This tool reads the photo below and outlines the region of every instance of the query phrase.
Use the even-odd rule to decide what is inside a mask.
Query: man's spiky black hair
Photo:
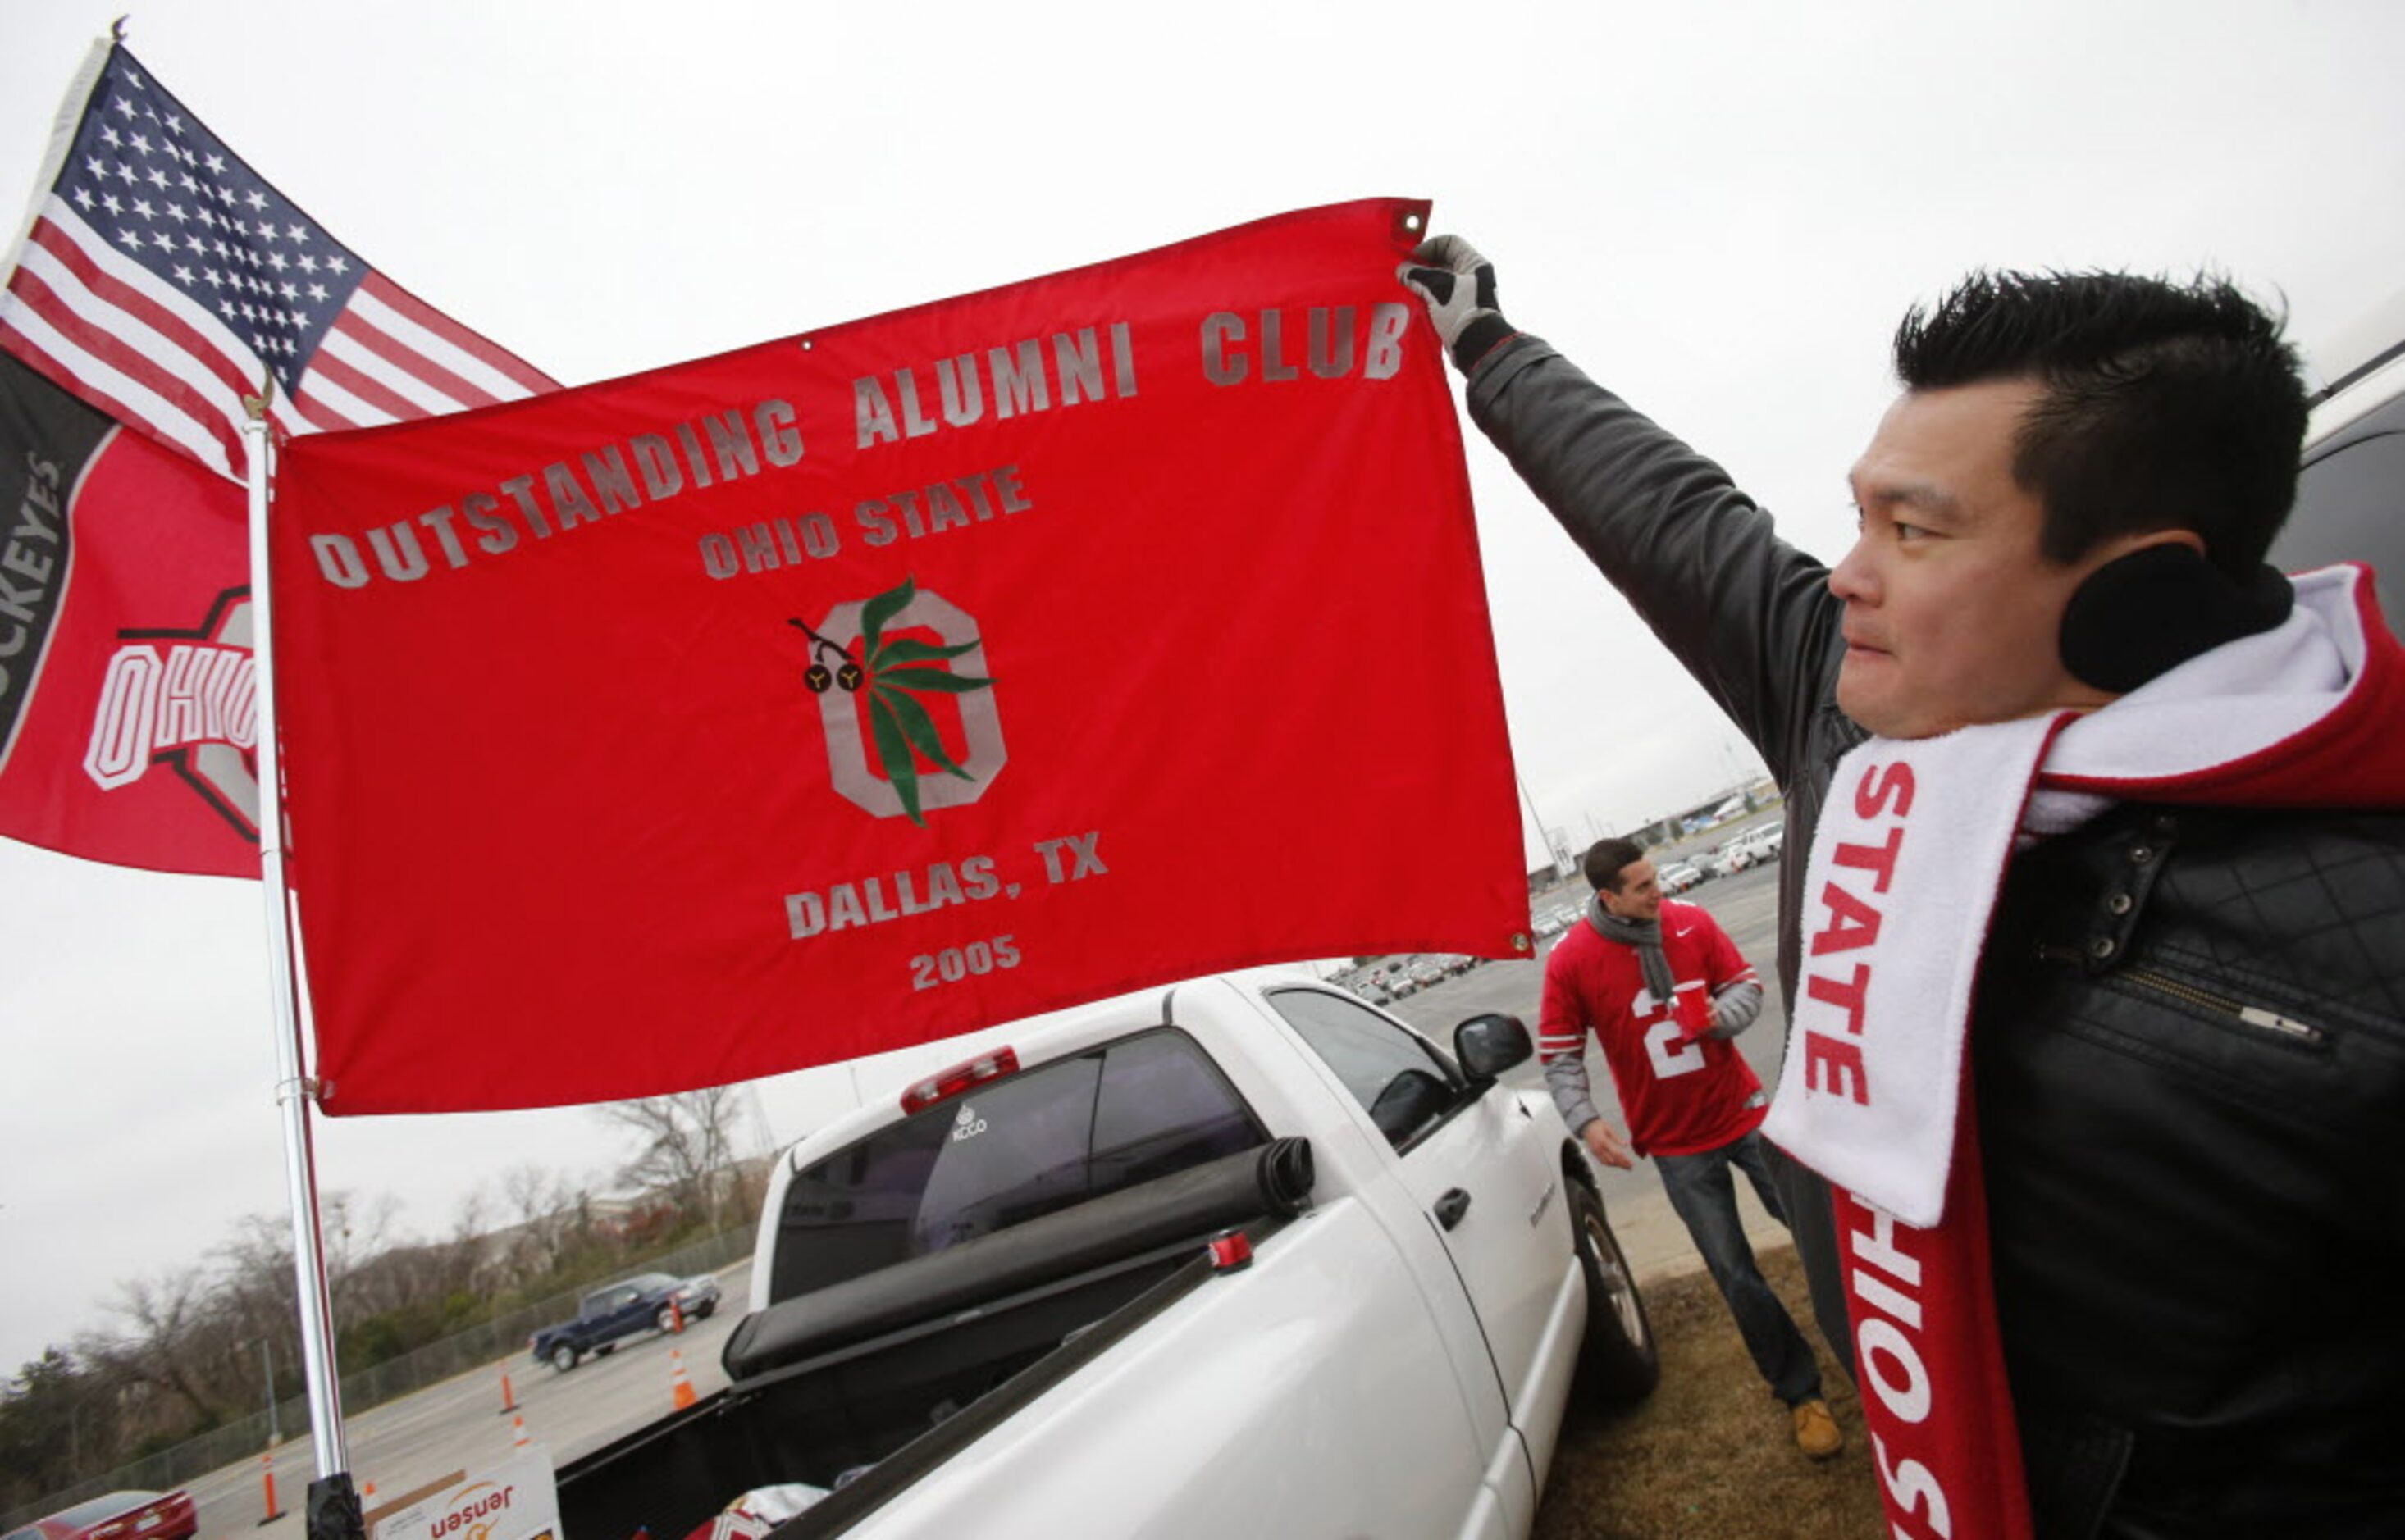
[[[2307,413],[2296,355],[2276,319],[2223,278],[2206,275],[2186,284],[2129,273],[1982,272],[1971,274],[1933,307],[1907,312],[1893,339],[1895,370],[1906,387],[1917,391],[2007,379],[2034,379],[2044,391],[2016,433],[2014,470],[2018,481],[2039,497],[2046,513],[2041,550],[2055,562],[2072,562],[2111,535],[2170,528],[2197,530],[2215,566],[2240,579],[2259,564],[2292,505]]]

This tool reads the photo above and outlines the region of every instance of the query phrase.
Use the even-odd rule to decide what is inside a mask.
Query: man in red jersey
[[[1790,1410],[1796,1445],[1812,1459],[1828,1459],[1842,1449],[1842,1435],[1827,1407],[1813,1351],[1760,1272],[1738,1217],[1732,1170],[1743,1170],[1768,1212],[1785,1222],[1757,1131],[1768,1099],[1751,1068],[1728,1041],[1755,1020],[1764,993],[1752,969],[1707,910],[1664,899],[1653,864],[1634,842],[1607,838],[1586,851],[1583,872],[1596,891],[1583,923],[1567,931],[1547,959],[1541,1010],[1541,1057],[1551,1091],[1567,1124],[1603,1165],[1628,1169],[1634,1155],[1654,1157],[1672,1206],[1687,1227],[1767,1384]],[[1630,1133],[1625,1143],[1594,1105],[1584,1061],[1585,1036],[1592,1028],[1602,1046]]]

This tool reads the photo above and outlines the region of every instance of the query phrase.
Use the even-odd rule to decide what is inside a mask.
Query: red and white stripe
[[[1583,1027],[1574,1033],[1542,1033],[1540,1040],[1540,1062],[1553,1060],[1566,1056],[1583,1057],[1587,1034]]]
[[[207,289],[188,293],[121,256],[67,203],[51,194],[43,201],[0,304],[0,346],[116,417],[236,481],[245,479],[242,397],[257,390],[265,365],[206,303]],[[516,399],[556,388],[556,381],[371,272],[324,338],[295,398],[277,390],[272,416],[287,434],[372,426]]]

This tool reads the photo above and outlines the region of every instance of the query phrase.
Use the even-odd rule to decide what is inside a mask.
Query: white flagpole
[[[320,1092],[316,1079],[304,1076],[297,997],[292,908],[286,879],[278,719],[275,704],[268,541],[272,432],[266,414],[275,382],[269,371],[257,397],[246,397],[252,627],[258,713],[259,831],[277,1058],[276,1099],[283,1114],[288,1197],[294,1240],[297,1301],[316,1478],[310,1484],[305,1520],[310,1540],[361,1534],[360,1508],[350,1480],[335,1359],[335,1340],[316,1181],[309,1108]]]

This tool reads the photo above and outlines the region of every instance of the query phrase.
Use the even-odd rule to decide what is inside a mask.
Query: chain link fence
[[[208,1473],[256,1457],[271,1446],[271,1426],[278,1438],[302,1438],[309,1432],[309,1409],[305,1396],[281,1402],[272,1416],[264,1409],[0,1516],[0,1533],[100,1494],[121,1490],[164,1491]],[[341,1400],[346,1418],[461,1374],[520,1354],[536,1330],[573,1317],[585,1291],[581,1288],[535,1302],[472,1328],[342,1378]],[[663,1272],[682,1276],[716,1271],[750,1256],[757,1232],[742,1225],[626,1268],[625,1273]]]

